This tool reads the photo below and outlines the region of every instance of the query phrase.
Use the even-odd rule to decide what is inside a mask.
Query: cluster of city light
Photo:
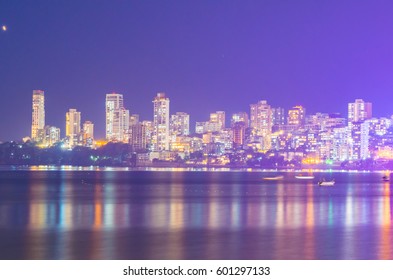
[[[163,93],[158,93],[153,100],[153,120],[140,120],[138,114],[130,114],[129,110],[125,109],[123,95],[118,93],[110,93],[106,95],[106,140],[94,140],[94,124],[87,120],[81,127],[81,113],[71,108],[66,114],[66,138],[60,140],[60,129],[45,125],[44,91],[34,90],[33,94],[32,139],[45,148],[61,141],[63,147],[71,149],[79,145],[87,146],[93,148],[102,146],[110,142],[129,143],[137,155],[138,162],[151,162],[155,159],[166,161],[173,161],[179,158],[195,164],[227,164],[231,162],[230,157],[235,155],[241,163],[251,159],[262,160],[256,153],[265,154],[265,159],[274,156],[281,156],[287,161],[298,159],[303,164],[309,165],[322,164],[331,164],[347,160],[356,161],[370,158],[382,160],[393,159],[393,136],[389,131],[393,120],[389,118],[372,118],[372,104],[359,99],[348,105],[348,118],[335,114],[319,113],[306,115],[306,109],[299,105],[293,107],[285,114],[284,108],[272,108],[265,99],[250,105],[249,113],[242,111],[231,115],[230,124],[226,123],[227,114],[223,111],[211,112],[209,120],[196,122],[195,133],[190,134],[190,115],[184,112],[177,112],[170,114],[169,98]],[[190,160],[190,155],[200,151],[202,157]]]

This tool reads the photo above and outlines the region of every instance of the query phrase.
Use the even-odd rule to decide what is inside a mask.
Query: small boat
[[[318,182],[318,185],[321,186],[334,186],[335,182],[334,178],[333,180],[329,181],[322,180]]]
[[[386,182],[390,181],[390,177],[385,175],[385,176],[382,177],[382,179],[385,183]]]
[[[303,179],[305,180],[314,179],[314,176],[313,175],[309,175],[299,174],[300,175],[295,175],[295,178],[298,179]]]
[[[279,176],[265,177],[262,179],[266,180],[281,180],[285,177],[281,175],[277,175]]]

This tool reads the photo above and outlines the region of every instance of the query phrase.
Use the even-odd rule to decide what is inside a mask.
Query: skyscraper
[[[44,91],[40,90],[33,90],[32,103],[32,121],[31,138],[35,141],[39,141],[44,139],[39,139],[39,130],[43,130],[45,126],[45,109],[44,105],[45,101],[44,95]]]
[[[300,126],[305,124],[305,108],[301,106],[294,106],[293,108],[288,111],[288,125]]]
[[[348,103],[348,122],[350,123],[362,121],[372,118],[372,103],[368,102],[365,102],[361,99],[356,99],[354,103]]]
[[[283,108],[279,107],[275,108],[272,108],[272,121],[273,125],[278,125],[276,126],[284,125],[285,123],[285,112]]]
[[[170,137],[169,132],[169,98],[165,97],[165,93],[157,93],[157,95],[153,101],[154,113],[154,117],[153,122],[154,128],[152,138],[152,147],[153,151],[169,151],[169,141]]]
[[[350,147],[350,159],[355,160],[359,160],[363,159],[363,160],[369,157],[369,123],[368,121],[365,121],[361,122],[353,122],[351,128],[351,138],[349,139]]]
[[[85,121],[83,124],[83,142],[84,146],[90,147],[94,147],[94,124],[90,121]]]
[[[71,148],[78,144],[78,137],[80,136],[81,128],[81,113],[79,112],[75,109],[69,109],[69,110],[66,114],[66,137],[68,137],[69,141],[69,147]]]
[[[218,124],[217,127],[218,131],[219,131],[225,128],[225,112],[223,111],[216,111],[215,113],[211,113],[210,116],[210,121],[208,121],[212,124]]]
[[[233,139],[233,143],[235,148],[239,147],[243,145],[245,140],[245,127],[246,129],[244,122],[236,122],[232,125]]]
[[[44,145],[47,146],[52,146],[57,143],[60,142],[60,129],[56,127],[47,125],[46,127],[45,125],[45,138],[43,142]]]
[[[171,115],[171,120],[170,125],[171,135],[175,136],[178,135],[189,135],[189,118],[190,116],[186,113],[182,112],[177,112],[175,115]]]
[[[123,99],[123,95],[116,93],[110,93],[106,95],[106,139],[109,141],[113,141],[128,142],[129,124],[129,110],[124,109]]]
[[[134,152],[135,151],[142,151],[146,149],[147,147],[147,125],[139,122],[130,126],[130,130],[131,130],[129,142]]]
[[[272,119],[272,115],[271,106],[267,104],[266,100],[262,100],[255,104],[250,104],[250,111],[252,134],[255,136],[262,136],[262,149],[267,150],[271,148],[271,144],[272,124],[273,126]]]

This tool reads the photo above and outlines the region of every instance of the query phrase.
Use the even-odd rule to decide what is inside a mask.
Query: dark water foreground
[[[146,171],[2,171],[0,173],[0,259],[7,259],[327,259],[393,259],[392,216],[392,191],[390,183],[381,181],[382,173],[317,173],[313,181],[294,179],[294,173],[285,173],[282,181],[266,181],[261,178],[272,174],[260,172],[200,172],[180,171],[176,172]],[[335,187],[318,187],[315,182],[322,176],[337,179]]]

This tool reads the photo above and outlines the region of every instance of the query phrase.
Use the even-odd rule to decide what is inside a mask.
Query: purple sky
[[[393,28],[393,1],[261,1],[201,1],[133,1],[129,0],[103,1],[0,0],[0,25],[6,24],[9,30],[0,32],[0,140],[19,139],[30,134],[32,89],[44,89],[46,96],[46,123],[60,127],[64,136],[66,110],[75,108],[82,112],[82,121],[91,120],[96,124],[96,137],[103,137],[105,129],[104,94],[114,91],[124,94],[125,104],[131,113],[140,114],[142,119],[152,119],[152,100],[158,91],[165,91],[171,101],[171,112],[182,111],[191,114],[191,130],[196,122],[207,120],[211,111],[224,110],[229,114],[239,111],[249,111],[249,104],[265,99],[274,107],[280,106],[286,109],[298,104],[305,106],[308,112],[340,112],[346,114],[347,104],[358,97],[373,103],[374,116],[389,116],[393,114]]]

